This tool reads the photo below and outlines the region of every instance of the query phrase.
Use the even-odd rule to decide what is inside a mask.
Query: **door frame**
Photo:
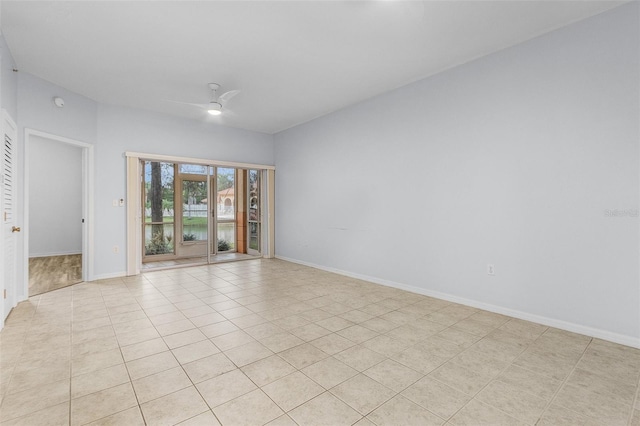
[[[197,158],[154,154],[135,152],[124,152],[127,162],[127,223],[127,277],[140,274],[142,263],[141,205],[142,199],[141,193],[142,189],[140,163],[140,159],[190,164],[199,164],[218,167],[227,167],[239,169],[257,169],[263,171],[267,195],[263,194],[262,205],[263,212],[262,241],[262,258],[275,258],[274,227],[275,222],[274,217],[275,212],[274,199],[274,180],[275,166],[249,163],[234,162]]]
[[[1,134],[4,136],[8,127],[12,128],[14,144],[13,168],[14,172],[13,176],[14,182],[14,226],[18,224],[19,215],[17,209],[19,205],[19,185],[17,185],[19,175],[18,160],[19,151],[18,132],[17,126],[15,122],[9,114],[7,110],[2,109],[1,114],[2,114],[0,126]],[[14,267],[14,288],[7,292],[10,299],[11,310],[15,307],[20,299],[18,297],[18,259],[19,261],[17,238],[15,244],[15,249],[14,264],[9,267]],[[3,272],[8,265],[5,265],[5,255],[4,251],[5,245],[5,230],[4,221],[1,221],[0,232],[0,270]],[[5,311],[5,304],[4,295],[0,293],[0,330],[4,327],[5,315],[9,315]],[[0,289],[4,293],[7,289],[8,282],[6,284],[4,273],[0,273]],[[4,182],[0,187],[0,205],[4,196]]]
[[[24,211],[23,221],[24,225],[24,250],[23,254],[24,264],[24,300],[28,299],[29,271],[29,187],[30,183],[29,166],[29,154],[31,137],[38,137],[75,146],[82,149],[82,211],[84,222],[82,226],[82,281],[92,281],[94,274],[93,268],[94,264],[94,203],[94,146],[89,143],[25,127],[24,172],[24,197],[23,201]]]

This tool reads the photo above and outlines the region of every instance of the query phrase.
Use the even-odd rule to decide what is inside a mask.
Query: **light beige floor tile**
[[[360,323],[360,325],[379,333],[385,333],[398,327],[399,325],[393,322],[384,319],[379,317],[377,317]]]
[[[326,353],[317,348],[312,345],[307,343],[287,350],[279,353],[278,355],[282,357],[286,361],[298,369],[301,369],[328,357]]]
[[[339,315],[342,318],[355,323],[361,323],[373,318],[375,316],[367,313],[356,309]]]
[[[197,327],[201,327],[212,324],[213,324],[227,320],[223,316],[216,312],[212,312],[189,318],[193,324]]]
[[[71,380],[71,398],[76,398],[129,382],[129,376],[124,364],[119,364],[114,366],[73,377]]]
[[[7,393],[13,393],[20,392],[25,390],[34,388],[43,384],[50,383],[70,378],[70,364],[69,357],[67,356],[61,359],[51,359],[47,362],[35,368],[26,368],[29,366],[22,363],[18,363],[11,377],[11,381],[8,385]]]
[[[331,389],[333,394],[363,415],[367,415],[376,408],[394,396],[395,392],[384,386],[372,379],[362,374],[359,374]]]
[[[256,342],[253,338],[242,330],[238,330],[211,338],[211,341],[222,351],[226,351],[231,349],[251,342]]]
[[[112,324],[111,320],[109,316],[104,316],[81,321],[74,321],[72,325],[72,329],[74,333],[94,329],[100,327],[108,326]]]
[[[447,358],[437,356],[426,353],[414,346],[405,350],[398,354],[392,356],[393,360],[423,374],[429,374],[447,361]]]
[[[201,397],[197,390],[192,386],[140,405],[145,419],[148,425],[172,425],[191,418],[204,412],[208,411],[208,407]]]
[[[300,339],[308,342],[319,338],[327,335],[332,332],[316,324],[311,323],[300,327],[294,328],[288,331]]]
[[[306,375],[326,389],[329,389],[337,385],[358,374],[358,371],[352,368],[333,357],[330,357],[304,368],[301,371]]]
[[[300,426],[345,426],[352,425],[362,417],[358,412],[327,391],[289,412],[292,419]]]
[[[559,381],[549,377],[537,374],[514,365],[510,365],[496,380],[522,388],[548,401],[553,397],[560,387],[562,383]]]
[[[91,340],[80,344],[73,345],[71,353],[72,358],[80,358],[92,353],[102,352],[118,348],[118,342],[115,335],[103,338]]]
[[[184,426],[220,426],[220,422],[218,420],[210,410],[181,422],[177,425]]]
[[[111,325],[100,327],[94,329],[76,332],[72,333],[71,338],[71,343],[75,345],[87,342],[92,340],[101,338],[112,337],[116,335]],[[56,340],[50,340],[50,343],[56,343]]]
[[[273,355],[274,353],[260,343],[256,341],[235,347],[224,352],[227,357],[239,367],[241,367]]]
[[[515,418],[529,424],[535,424],[543,412],[547,405],[547,401],[528,392],[522,387],[504,383],[498,381],[494,381],[476,395],[476,400],[492,406]]]
[[[131,345],[122,347],[121,349],[123,357],[126,362],[169,350],[162,338],[156,338]]]
[[[275,355],[273,355],[242,367],[242,371],[258,386],[261,387],[288,375],[296,371],[295,368],[281,358]]]
[[[195,327],[192,322],[187,319],[172,322],[156,326],[156,329],[160,335],[164,337],[173,334],[196,328]]]
[[[524,426],[525,424],[495,408],[487,405],[475,400],[472,400],[452,417],[449,422],[454,425],[467,426]]]
[[[452,362],[447,362],[429,374],[429,376],[458,390],[468,395],[472,396],[476,394],[481,390],[492,380],[491,376],[481,374],[461,366]]]
[[[208,340],[204,340],[202,341],[186,345],[172,350],[172,352],[180,364],[185,364],[220,352],[216,346]]]
[[[233,370],[218,376],[195,385],[211,409],[247,393],[257,388],[255,384],[249,379],[239,370]]]
[[[285,414],[271,421],[264,426],[298,426],[296,422],[291,419],[287,414]]]
[[[386,335],[381,335],[369,340],[362,343],[362,345],[387,357],[391,357],[398,354],[408,348],[410,344],[404,341],[392,338]]]
[[[87,424],[89,426],[117,426],[121,425],[132,426],[144,426],[145,424],[139,407],[135,406],[126,410],[119,412],[95,421]]]
[[[365,371],[362,373],[396,392],[400,392],[423,377],[423,374],[409,368],[393,360],[387,359]]]
[[[335,358],[355,369],[359,371],[363,371],[373,366],[387,358],[383,355],[378,353],[361,345],[357,345],[352,347],[334,355]]]
[[[243,332],[244,331],[255,339],[258,340],[284,332],[283,329],[271,323],[264,323],[253,326],[247,328],[243,328]]]
[[[409,425],[440,425],[444,424],[444,420],[427,410],[403,397],[398,395],[385,403],[366,417],[378,425],[382,426]]]
[[[272,323],[286,330],[290,330],[299,327],[310,324],[310,321],[298,315],[291,315],[285,317],[273,320]]]
[[[132,380],[133,380],[147,376],[179,366],[179,364],[173,355],[170,351],[166,351],[146,357],[131,361],[126,363],[126,365]]]
[[[471,370],[487,376],[497,376],[509,366],[509,363],[476,351],[466,351],[451,359],[452,362]]]
[[[511,319],[498,328],[522,336],[529,338],[536,338],[546,331],[548,327],[543,325],[530,322],[518,319],[512,318]]]
[[[330,355],[333,355],[355,345],[354,342],[341,336],[337,334],[333,333],[314,340],[308,343],[314,346],[326,353]]]
[[[216,323],[201,327],[198,329],[208,338],[213,338],[229,333],[240,330],[236,325],[229,321],[221,321],[223,322]]]
[[[137,402],[131,383],[126,383],[75,399],[71,400],[71,425],[80,425],[85,424],[136,406]]]
[[[223,424],[234,425],[245,425],[249,426],[268,423],[284,414],[282,410],[267,396],[259,389],[255,390],[237,398],[219,406],[213,409],[215,414]]]
[[[76,376],[85,374],[120,364],[124,362],[120,349],[118,348],[102,352],[90,354],[80,358],[73,359],[71,365],[72,376]]]
[[[576,386],[569,384],[565,384],[553,400],[553,403],[609,424],[619,424],[628,421],[632,408],[631,406],[610,395],[601,394]]]
[[[3,418],[2,423],[3,426],[32,426],[36,425],[41,426],[52,426],[69,425],[69,402],[65,402],[27,415],[13,420],[5,421]]]
[[[199,383],[233,370],[236,369],[235,364],[228,359],[223,353],[219,353],[203,358],[193,362],[182,365],[184,369],[193,383]]]
[[[117,335],[117,340],[121,346],[126,346],[160,337],[160,335],[155,328],[147,328],[145,329],[137,330]]]
[[[431,378],[425,377],[402,392],[403,396],[423,407],[435,414],[444,419],[448,419],[467,403],[471,397]]]
[[[503,342],[492,338],[493,337],[486,337],[477,342],[469,348],[470,350],[480,352],[488,356],[490,356],[499,360],[511,363],[522,353],[524,349],[522,346],[510,343]]]
[[[575,425],[592,426],[596,426],[600,424],[596,420],[570,410],[560,406],[552,405],[545,412],[541,417],[536,426],[571,426]]]
[[[621,382],[627,383],[632,385],[636,385],[640,376],[640,361],[630,357],[616,356],[611,356],[606,352],[597,350],[592,348],[588,348],[584,355],[580,360],[578,367],[596,374],[602,375]]]
[[[457,324],[454,325],[436,334],[439,337],[454,343],[461,347],[466,348],[471,346],[479,340],[481,339],[481,337],[467,332],[461,329],[457,328]]]
[[[262,390],[282,408],[285,412],[291,410],[325,391],[320,385],[319,385],[300,372],[295,372],[291,374],[262,387]]]
[[[198,342],[208,339],[200,330],[196,329],[192,329],[186,331],[173,334],[163,337],[163,339],[167,346],[171,349],[175,349],[179,347]]]
[[[316,322],[316,324],[330,331],[335,332],[339,331],[354,325],[351,321],[335,316],[333,317],[327,318]]]
[[[298,346],[304,343],[303,340],[288,332],[277,334],[261,339],[260,342],[265,346],[272,351],[276,353]]]
[[[193,384],[181,367],[177,367],[132,381],[139,404],[141,404],[169,394],[188,387]]]
[[[144,318],[136,320],[114,324],[113,323],[113,328],[116,333],[116,335],[130,332],[147,328],[153,327],[154,324],[147,318]]]

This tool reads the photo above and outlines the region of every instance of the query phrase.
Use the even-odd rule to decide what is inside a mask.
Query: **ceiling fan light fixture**
[[[217,116],[222,114],[222,106],[220,103],[216,102],[211,102],[209,105],[207,112],[213,116]]]

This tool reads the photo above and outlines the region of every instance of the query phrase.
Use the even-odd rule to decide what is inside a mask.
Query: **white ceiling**
[[[28,72],[102,103],[139,108],[200,120],[208,120],[235,127],[269,133],[275,133],[479,57],[518,43],[621,4],[614,1],[263,1],[20,1],[2,0],[2,30],[19,69]],[[243,91],[225,106],[228,110],[220,117],[209,117],[203,109],[167,102],[171,100],[199,103],[209,102],[208,82],[220,83],[223,91],[237,88]]]

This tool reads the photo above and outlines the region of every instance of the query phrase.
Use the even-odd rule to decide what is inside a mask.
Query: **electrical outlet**
[[[493,264],[487,264],[487,274],[490,275],[495,275],[495,269]]]
[[[119,253],[119,248],[117,245],[113,247],[113,253],[115,254]]]
[[[118,201],[117,199],[113,199],[112,201],[112,205],[113,207],[117,207],[118,205]]]

